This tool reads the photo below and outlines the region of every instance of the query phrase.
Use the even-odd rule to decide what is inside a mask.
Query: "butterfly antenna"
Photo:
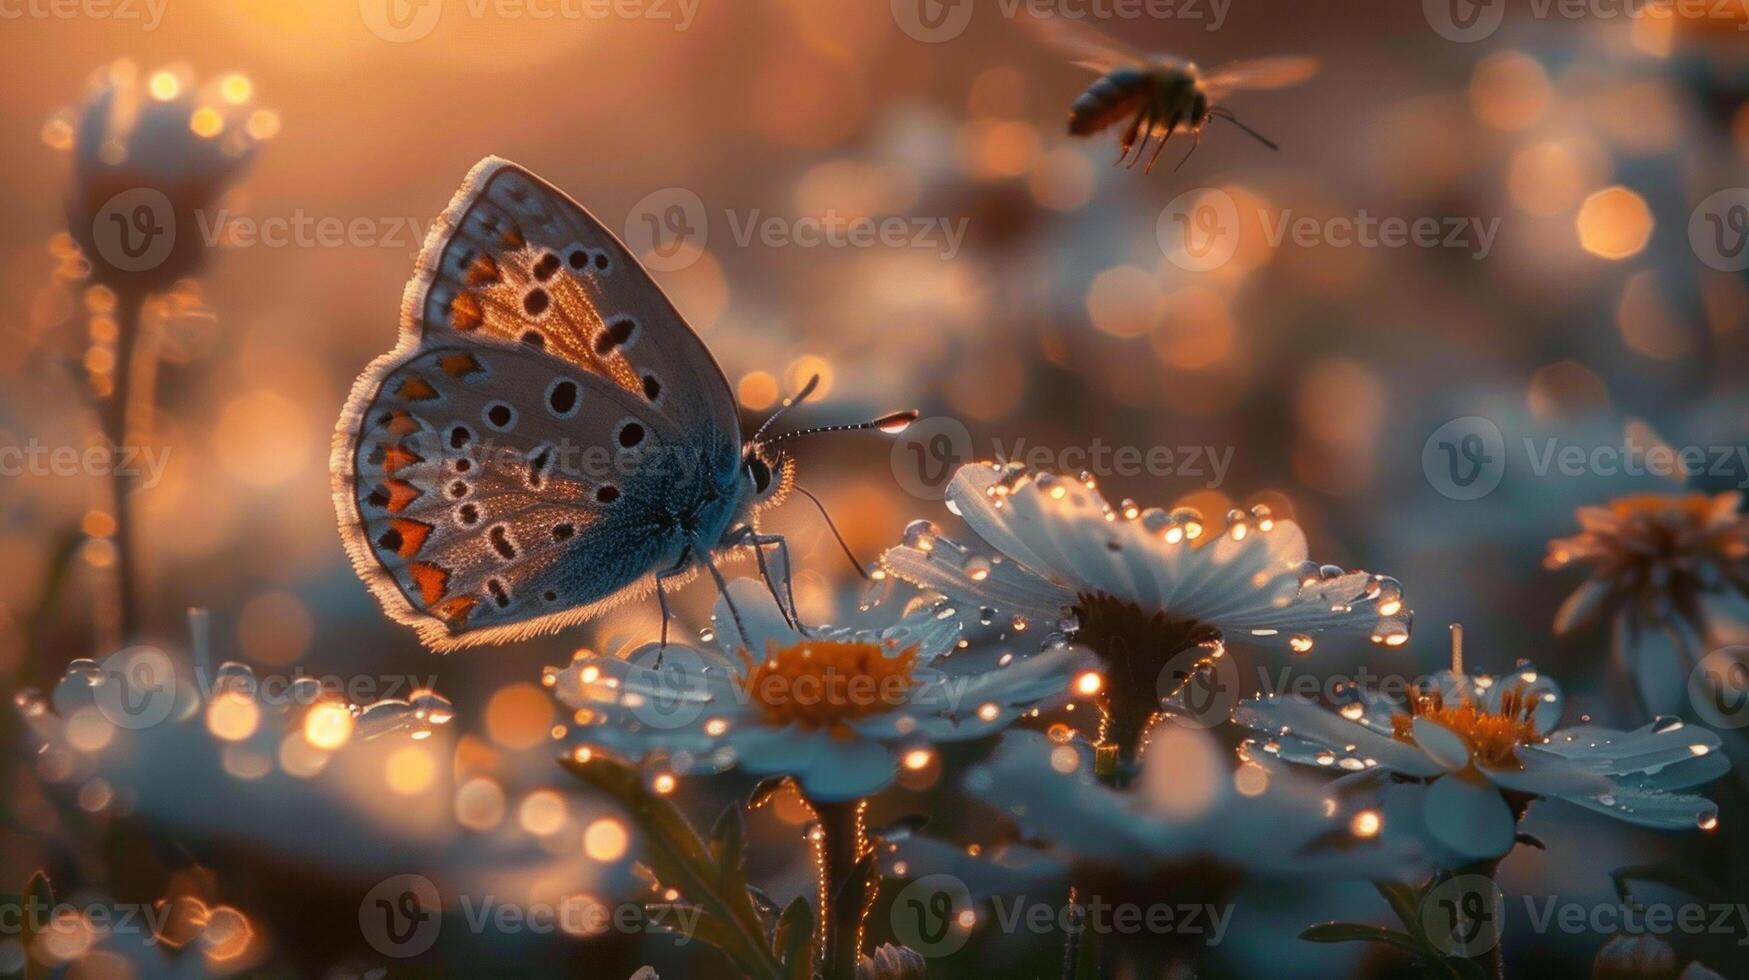
[[[890,413],[875,419],[860,423],[815,427],[788,432],[774,438],[766,445],[772,445],[795,438],[825,433],[860,431],[876,429],[888,434],[897,434],[903,432],[912,422],[916,421],[920,414],[917,410],[912,409]]]
[[[823,504],[817,496],[796,484],[795,489],[812,501],[822,516],[845,555],[859,576],[868,581],[870,576],[833,521]]]
[[[785,399],[779,407],[765,420],[754,434],[751,441],[757,443],[770,426],[781,418],[791,409],[811,396],[818,386],[820,379],[817,374],[810,377],[800,392],[793,396]]]
[[[1238,120],[1234,114],[1229,110],[1217,107],[1208,111],[1210,116],[1227,120],[1254,138],[1273,151],[1279,150],[1278,144]]]

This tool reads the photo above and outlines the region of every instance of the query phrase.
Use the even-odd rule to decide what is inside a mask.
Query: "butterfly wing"
[[[1319,61],[1313,57],[1289,56],[1229,62],[1216,68],[1204,77],[1202,85],[1211,102],[1216,102],[1236,91],[1277,89],[1301,84],[1315,75],[1319,68]]]
[[[356,384],[338,426],[332,463],[336,512],[353,565],[389,613],[438,650],[516,639],[562,628],[648,590],[685,547],[672,518],[709,499],[717,509],[732,507],[740,450],[738,424],[726,380],[700,341],[619,241],[571,200],[518,167],[490,157],[477,166],[431,233],[404,298],[401,343],[370,366]]]
[[[614,603],[649,591],[655,572],[675,562],[684,543],[677,530],[663,528],[660,514],[679,506],[671,495],[695,482],[700,461],[681,431],[617,385],[536,351],[461,344],[423,347],[384,373],[335,459],[341,529],[355,567],[394,619],[414,627],[425,642],[439,650],[519,639],[580,622]]]
[[[1122,66],[1139,64],[1144,60],[1141,54],[1128,46],[1081,22],[1057,16],[1042,16],[1032,15],[1019,18],[1026,29],[1048,47],[1054,48],[1076,65],[1103,74]]]
[[[715,450],[733,459],[740,451],[739,424],[730,385],[709,351],[618,237],[567,195],[513,163],[490,156],[475,166],[429,237],[403,299],[402,330],[428,338],[457,335],[531,344],[646,397],[658,410],[681,425],[704,427]]]

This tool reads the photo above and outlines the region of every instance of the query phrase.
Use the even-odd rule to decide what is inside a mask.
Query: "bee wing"
[[[1058,51],[1075,64],[1101,74],[1122,66],[1138,64],[1144,60],[1143,54],[1081,22],[1054,16],[1023,16],[1021,20],[1026,29],[1045,45]]]
[[[1237,61],[1219,66],[1203,78],[1203,88],[1213,102],[1235,91],[1277,89],[1300,84],[1312,77],[1320,67],[1316,58],[1297,56],[1290,56]]]

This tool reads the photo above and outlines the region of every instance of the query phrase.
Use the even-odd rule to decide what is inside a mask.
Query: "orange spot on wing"
[[[495,283],[500,280],[501,276],[498,266],[489,256],[481,254],[467,268],[465,276],[466,282],[471,286],[477,286]]]
[[[397,397],[403,400],[410,401],[432,400],[438,397],[438,391],[426,380],[416,376],[410,376],[403,380],[397,390]]]
[[[476,358],[470,354],[450,354],[442,357],[439,362],[441,370],[449,377],[458,378],[473,374],[484,369]]]
[[[518,228],[513,226],[506,229],[500,240],[505,247],[511,249],[521,249],[526,243],[525,239]]]
[[[408,412],[401,410],[390,410],[379,421],[379,425],[392,435],[403,436],[419,431],[419,423]]]
[[[390,497],[386,508],[392,513],[400,513],[421,495],[421,491],[412,484],[406,481],[395,479],[386,480]]]
[[[425,461],[422,457],[408,449],[403,444],[384,445],[384,457],[383,466],[388,474],[393,475],[401,469]]]
[[[449,303],[449,312],[453,328],[459,331],[466,332],[477,329],[484,321],[483,310],[477,298],[467,293],[458,293]]]
[[[408,572],[413,582],[418,589],[423,603],[428,607],[434,607],[445,594],[450,575],[449,571],[436,564],[428,562],[413,562],[408,567]]]
[[[478,599],[471,596],[456,596],[438,603],[432,610],[453,627],[458,628],[464,627],[472,611],[478,603]]]
[[[433,529],[432,525],[410,519],[396,518],[390,520],[390,526],[399,536],[400,544],[397,551],[400,557],[410,558],[420,550]]]

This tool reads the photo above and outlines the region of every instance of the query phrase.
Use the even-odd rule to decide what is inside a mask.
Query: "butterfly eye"
[[[762,495],[770,489],[772,481],[772,473],[770,467],[762,460],[757,457],[751,457],[748,462],[746,468],[756,493]]]

